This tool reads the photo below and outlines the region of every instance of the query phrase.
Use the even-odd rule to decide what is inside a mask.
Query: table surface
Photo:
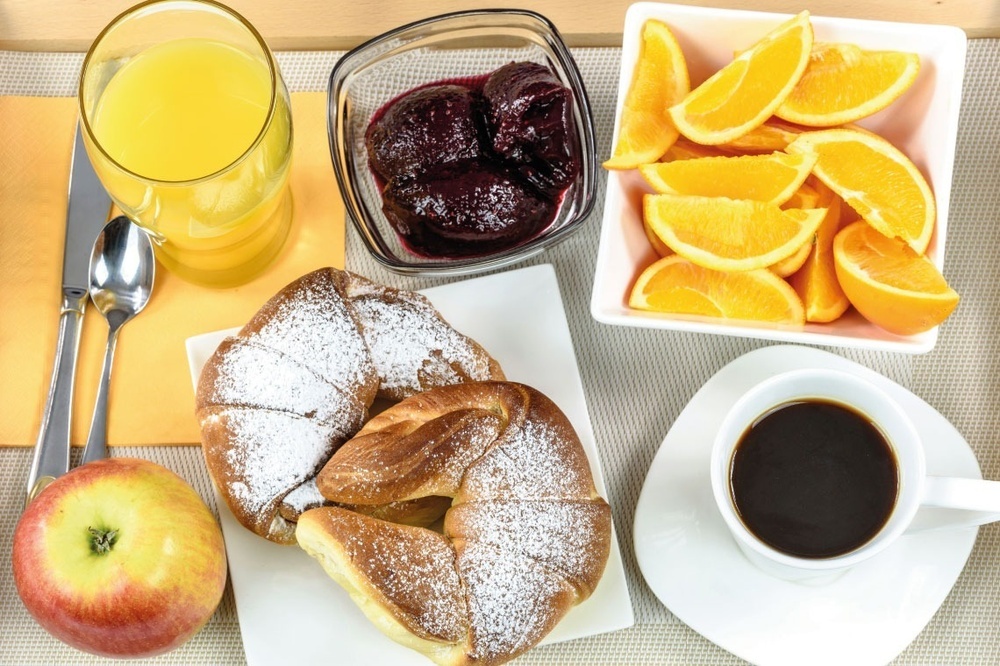
[[[727,362],[768,343],[736,338],[603,326],[590,318],[589,301],[602,212],[600,204],[581,232],[531,263],[552,263],[558,276],[606,478],[636,614],[636,626],[628,630],[534,650],[516,661],[520,664],[743,664],[689,629],[658,602],[640,576],[631,545],[633,513],[646,470],[674,419],[699,387]],[[923,356],[832,350],[878,371],[905,386],[939,410],[963,434],[975,452],[986,477],[1000,479],[1000,413],[996,398],[1000,359],[1000,339],[995,332],[1000,316],[1000,262],[995,261],[1000,240],[1000,91],[996,74],[1000,69],[1000,39],[979,39],[970,43],[956,163],[945,275],[964,299],[955,315],[943,326],[937,347]],[[955,588],[926,628],[894,664],[949,664],[1000,663],[1000,526],[982,527],[972,555]],[[58,644],[34,623],[19,602],[10,575],[9,547],[0,551],[0,617],[0,664],[104,663]],[[0,94],[72,95],[82,55],[0,51]],[[61,17],[48,2],[0,0],[0,44],[25,46],[51,44],[37,35],[50,35],[73,47],[89,27],[68,28],[85,3],[72,0]],[[203,631],[185,646],[155,661],[159,663],[244,663],[232,591],[228,588],[221,607]],[[601,155],[609,153],[620,51],[616,48],[574,48],[592,102]],[[21,506],[31,450],[4,449],[0,451],[0,535],[8,545]],[[113,454],[149,457],[179,472],[211,503],[211,487],[197,447],[118,448]],[[339,52],[278,53],[291,89],[320,90]],[[347,267],[387,284],[418,290],[448,281],[404,278],[382,270],[366,254],[356,233],[348,230]],[[620,26],[624,3],[609,1],[599,11],[611,33]],[[932,2],[908,4],[907,19],[929,19]],[[595,21],[568,21],[578,35],[594,34]],[[239,7],[255,6],[261,21],[278,16],[263,3],[242,2]],[[281,11],[303,10],[320,4],[302,1],[281,3]],[[124,2],[86,2],[112,15]],[[824,3],[844,15],[853,3]],[[958,2],[950,8],[964,7],[981,9],[986,3]],[[568,12],[570,3],[553,1],[545,6]],[[761,3],[761,7],[790,10],[790,3]],[[410,9],[393,16],[392,24],[414,16]],[[30,44],[17,40],[17,35],[35,35]],[[25,28],[28,15],[36,18],[35,29]],[[48,10],[53,30],[41,18]],[[603,177],[598,200],[603,200]]]
[[[632,0],[547,0],[543,3],[536,0],[480,0],[413,2],[406,0],[356,0],[352,2],[330,2],[326,0],[229,0],[225,3],[240,11],[258,27],[275,49],[345,49],[397,25],[447,11],[498,6],[535,9],[553,20],[572,46],[613,46],[620,43],[624,13]],[[134,4],[134,0],[0,0],[0,49],[85,51],[94,37],[117,14]],[[681,0],[675,4],[754,9],[795,13],[806,7],[815,15],[864,18],[955,25],[964,28],[971,37],[1000,37],[1000,3],[989,0],[833,0],[813,0],[807,4],[785,0],[756,0],[752,3],[729,0]]]

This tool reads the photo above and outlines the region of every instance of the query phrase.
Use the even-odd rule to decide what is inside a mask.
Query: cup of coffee
[[[928,476],[921,436],[904,410],[879,387],[851,373],[824,369],[802,369],[775,375],[752,388],[731,407],[716,435],[711,458],[711,483],[716,504],[729,530],[748,559],[768,573],[790,580],[817,580],[833,577],[881,552],[906,533],[924,529],[969,526],[1000,520],[1000,482]],[[964,510],[921,515],[922,505]]]

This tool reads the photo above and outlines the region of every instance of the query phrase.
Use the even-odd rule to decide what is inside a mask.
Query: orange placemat
[[[293,228],[283,253],[265,275],[244,286],[222,290],[197,287],[176,278],[158,265],[154,291],[147,309],[122,329],[117,347],[109,399],[108,440],[110,445],[197,444],[200,436],[193,412],[194,397],[189,377],[184,342],[189,336],[244,324],[269,297],[298,276],[321,266],[343,267],[345,214],[328,155],[325,92],[292,94],[294,142],[291,184],[295,209]],[[37,437],[53,365],[58,325],[69,168],[76,118],[75,98],[0,97],[0,255],[0,445],[33,445]],[[72,444],[81,445],[86,441],[106,342],[107,324],[91,304],[84,321],[74,398]]]

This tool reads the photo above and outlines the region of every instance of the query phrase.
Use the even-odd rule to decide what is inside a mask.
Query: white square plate
[[[856,123],[885,137],[910,157],[927,178],[935,194],[938,215],[936,228],[927,255],[942,270],[966,51],[966,35],[955,27],[812,16],[816,42],[850,42],[867,49],[909,51],[920,55],[921,67],[917,79],[905,94],[884,110]],[[641,215],[641,194],[651,191],[636,171],[609,172],[603,220],[591,305],[592,316],[602,323],[758,338],[791,342],[913,353],[928,352],[936,343],[938,328],[913,336],[895,336],[867,322],[853,310],[831,324],[806,324],[804,328],[738,323],[633,310],[627,306],[628,295],[638,275],[657,258],[644,234]],[[735,51],[747,48],[791,15],[653,3],[632,4],[626,14],[616,117],[616,129],[639,50],[641,29],[647,19],[655,18],[666,22],[679,42],[686,59],[693,88],[731,60]]]
[[[415,666],[429,663],[422,655],[390,640],[372,625],[341,588],[326,575],[318,563],[297,547],[276,545],[241,527],[220,497],[218,503],[242,637],[248,661],[252,666],[325,663]],[[454,327],[477,340],[501,365],[509,379],[531,385],[549,396],[566,413],[576,430],[588,455],[598,492],[607,497],[596,444],[555,272],[549,264],[459,282],[422,291]],[[573,609],[545,639],[543,645],[627,628],[635,623],[617,538],[613,533],[611,554],[604,574],[592,597]],[[231,329],[188,338],[187,351],[192,380],[196,384],[202,367],[224,337],[239,329]],[[294,636],[281,629],[294,628]]]

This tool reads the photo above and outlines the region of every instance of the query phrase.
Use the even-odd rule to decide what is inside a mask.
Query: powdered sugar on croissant
[[[358,275],[326,267],[299,278],[270,299],[236,335],[225,340],[207,362],[201,374],[196,397],[196,413],[201,425],[203,449],[210,476],[238,520],[253,532],[279,543],[294,543],[294,520],[301,511],[324,501],[313,485],[316,474],[338,447],[360,429],[376,396],[399,399],[426,389],[458,382],[504,378],[498,364],[474,341],[451,328],[423,295],[378,285]]]
[[[326,571],[345,587],[367,616],[388,636],[421,652],[440,664],[501,664],[538,644],[572,607],[590,596],[602,576],[610,551],[611,519],[609,505],[597,494],[586,455],[568,419],[551,400],[533,388],[510,382],[475,382],[438,388],[410,397],[375,417],[331,458],[316,479],[321,494],[337,502],[374,505],[437,496],[454,498],[446,511],[441,532],[398,525],[331,506],[310,510],[301,515],[297,528],[298,544],[319,560]]]

